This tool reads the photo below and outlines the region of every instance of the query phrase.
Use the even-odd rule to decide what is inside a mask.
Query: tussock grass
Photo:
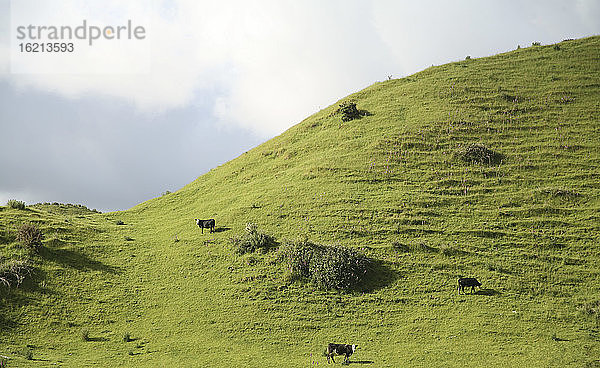
[[[7,201],[7,206],[14,209],[23,210],[27,207],[26,206],[25,202],[12,199]]]

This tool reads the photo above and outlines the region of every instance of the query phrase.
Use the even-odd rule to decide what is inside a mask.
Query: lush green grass
[[[345,123],[336,113],[337,103],[306,119],[280,136],[207,173],[180,190],[119,213],[101,214],[32,206],[23,211],[0,208],[0,249],[4,258],[19,257],[21,252],[11,234],[19,223],[34,221],[47,233],[42,250],[32,256],[36,265],[35,277],[17,289],[0,288],[0,355],[10,356],[9,366],[49,366],[60,361],[66,366],[204,366],[307,367],[324,364],[323,349],[327,342],[356,343],[361,347],[351,360],[373,367],[428,366],[526,366],[537,367],[596,366],[600,364],[600,292],[598,243],[600,226],[600,36],[561,43],[559,51],[551,46],[530,47],[483,59],[472,59],[431,68],[406,78],[378,83],[349,97],[370,114]],[[275,250],[238,256],[228,238],[242,232],[249,221],[280,241],[307,237],[314,242],[355,247],[378,261],[378,276],[352,292],[322,291],[307,283],[293,282]],[[503,156],[501,164],[468,164],[456,155],[471,143],[480,143]],[[476,276],[484,285],[476,295],[456,295],[457,276]],[[218,232],[201,234],[193,218],[216,218]],[[32,362],[19,354],[27,344],[33,348]],[[90,338],[84,342],[82,331],[88,329]],[[127,332],[133,341],[122,341]]]

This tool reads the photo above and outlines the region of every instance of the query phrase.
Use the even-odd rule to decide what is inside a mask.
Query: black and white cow
[[[480,287],[482,284],[475,278],[462,278],[462,277],[458,279],[458,293],[464,292],[464,288],[467,287],[471,287],[471,293],[473,293],[475,288],[476,287]]]
[[[337,344],[329,343],[327,349],[327,354],[326,352],[328,363],[330,363],[330,358],[335,364],[334,355],[345,355],[344,363],[349,364],[349,357],[357,350],[357,345]]]
[[[215,220],[213,219],[203,220],[199,219],[195,219],[195,221],[198,227],[202,229],[202,233],[203,233],[203,229],[206,228],[210,230],[210,232],[214,232],[215,228]]]

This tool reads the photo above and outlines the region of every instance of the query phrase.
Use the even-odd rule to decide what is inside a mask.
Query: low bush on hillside
[[[14,209],[24,210],[26,207],[25,202],[12,199],[7,201],[7,206]]]
[[[18,287],[27,277],[31,275],[33,268],[29,260],[11,260],[0,263],[0,284],[10,287]]]
[[[44,236],[42,232],[35,224],[31,223],[27,223],[21,225],[18,230],[16,240],[19,241],[24,248],[35,251],[41,246]]]
[[[493,151],[482,144],[478,143],[475,143],[459,148],[455,155],[459,159],[465,162],[470,163],[475,163],[491,165],[497,165],[504,159],[504,155]]]
[[[338,105],[338,107],[335,111],[330,114],[330,116],[341,115],[341,121],[346,122],[353,120],[358,119],[362,117],[372,115],[368,111],[364,110],[359,110],[355,102],[351,101],[344,101]]]
[[[275,239],[270,235],[263,233],[258,230],[258,226],[254,223],[248,223],[245,229],[245,233],[241,236],[233,237],[230,239],[235,248],[235,249],[238,254],[242,254],[254,252],[258,250],[266,251],[275,245]]]
[[[334,289],[351,289],[363,282],[369,272],[372,260],[356,250],[344,247],[320,245],[307,241],[300,241],[296,242],[288,242],[279,248],[279,258],[288,266],[292,280],[304,279],[313,283],[316,287],[327,290]]]
[[[349,101],[347,101],[340,104],[338,110],[341,115],[342,121],[346,122],[349,121],[360,118],[362,116],[357,108],[356,103]]]

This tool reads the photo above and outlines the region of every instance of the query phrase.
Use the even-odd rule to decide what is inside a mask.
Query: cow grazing
[[[349,364],[349,357],[354,353],[357,348],[357,345],[337,344],[329,343],[327,349],[327,354],[326,352],[328,363],[330,363],[330,358],[335,364],[334,355],[345,355],[344,363]]]
[[[467,287],[471,287],[471,293],[473,293],[475,289],[475,287],[480,287],[481,283],[475,278],[459,278],[458,281],[458,293],[464,292],[464,288]]]
[[[211,233],[214,232],[215,228],[215,220],[213,219],[203,220],[199,219],[195,219],[195,221],[198,227],[202,229],[202,234],[203,232],[204,227],[205,228],[209,229]]]

